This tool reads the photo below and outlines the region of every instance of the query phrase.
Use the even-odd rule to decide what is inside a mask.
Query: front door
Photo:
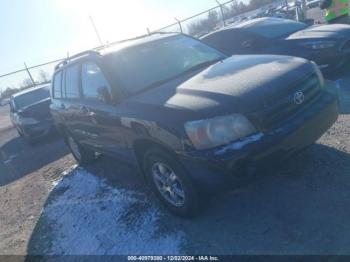
[[[81,81],[82,85],[83,101],[81,110],[84,117],[84,130],[89,138],[86,142],[98,151],[120,155],[125,155],[127,146],[123,135],[124,131],[121,124],[121,117],[119,113],[118,108],[112,101],[111,90],[111,86],[105,77],[99,66],[94,62],[83,62],[81,68]]]

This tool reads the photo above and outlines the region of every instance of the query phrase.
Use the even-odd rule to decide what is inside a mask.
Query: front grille
[[[347,40],[341,48],[342,51],[346,51],[349,52],[350,50],[350,40],[348,40],[348,42]]]
[[[254,122],[258,122],[260,128],[265,131],[269,130],[280,125],[284,122],[301,112],[310,104],[316,100],[319,96],[321,92],[321,89],[318,77],[314,74],[310,76],[295,84],[291,87],[286,89],[284,92],[265,100],[263,108],[254,114],[253,113]],[[304,101],[300,104],[295,103],[295,96],[297,92],[302,92],[304,96]]]

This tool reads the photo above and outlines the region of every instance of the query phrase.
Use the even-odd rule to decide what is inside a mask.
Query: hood
[[[306,59],[284,56],[262,56],[250,55],[248,56],[234,56],[213,65],[190,76],[172,81],[139,95],[132,97],[129,101],[136,103],[165,109],[161,112],[165,113],[169,109],[179,109],[198,114],[205,118],[233,113],[242,113],[256,111],[263,103],[265,99],[289,87],[294,82],[313,71],[311,64]]]
[[[37,119],[37,120],[51,118],[50,107],[51,99],[49,98],[47,99],[45,99],[38,102],[30,105],[19,110],[18,109],[18,114],[19,114],[24,117],[29,117]]]
[[[311,39],[317,38],[315,39],[324,38],[350,38],[350,25],[336,24],[329,24],[331,25],[326,25],[312,26],[307,28],[307,29],[299,31],[293,34],[286,38],[288,40]]]

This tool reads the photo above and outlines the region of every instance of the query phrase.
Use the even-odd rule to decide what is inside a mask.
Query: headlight
[[[218,117],[206,120],[203,120],[188,122],[185,125],[185,129],[187,134],[194,146],[198,149],[203,149],[212,148],[221,145],[227,144],[234,141],[245,137],[257,132],[256,128],[252,124],[246,117],[240,114],[233,114],[233,115]]]
[[[19,124],[22,125],[33,125],[39,123],[36,119],[27,117],[19,117]]]
[[[325,83],[325,80],[323,75],[317,64],[315,62],[311,62],[318,77],[321,87],[324,87]]]
[[[334,41],[309,41],[311,42],[306,42],[299,44],[302,46],[306,48],[312,49],[315,50],[330,48],[334,47],[336,44],[336,42]]]

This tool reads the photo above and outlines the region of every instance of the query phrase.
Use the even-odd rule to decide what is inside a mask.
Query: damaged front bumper
[[[52,131],[53,127],[53,122],[50,118],[50,120],[46,120],[39,122],[36,124],[28,125],[24,125],[20,126],[21,132],[23,135],[29,139],[38,139],[42,137],[46,136]]]
[[[227,184],[242,174],[241,167],[250,167],[262,164],[272,163],[287,157],[298,151],[312,144],[322,136],[333,124],[337,120],[338,114],[338,100],[336,94],[332,91],[325,91],[319,99],[306,110],[295,116],[289,120],[284,125],[264,133],[259,133],[237,142],[210,150],[187,152],[179,155],[180,160],[190,174],[193,179],[200,187],[206,191],[210,191],[217,190],[217,188]]]

